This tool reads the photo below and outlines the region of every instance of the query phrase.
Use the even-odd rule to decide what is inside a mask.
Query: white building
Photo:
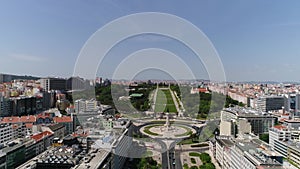
[[[279,154],[270,150],[269,146],[265,144],[261,141],[257,139],[240,139],[230,140],[220,138],[222,139],[217,139],[216,144],[216,161],[220,164],[221,168],[228,169],[246,169],[269,168],[278,168],[282,167],[283,157]]]
[[[238,142],[233,146],[231,150],[232,156],[231,155],[232,161],[232,169],[255,169],[260,167],[263,168],[272,168],[280,167],[282,166],[283,158],[281,155],[270,150],[267,145],[265,145],[259,140],[254,140],[246,140]]]
[[[231,121],[221,121],[220,124],[220,135],[223,136],[230,136],[234,135],[234,130],[233,132],[234,128],[233,125]]]
[[[0,124],[0,144],[4,144],[13,140],[14,138],[14,134],[13,130],[12,125],[8,124]]]
[[[231,155],[232,160],[231,169],[256,169],[256,166],[249,161],[244,155],[244,151],[237,146],[239,145],[236,145],[231,148],[231,152],[232,156]],[[243,143],[237,143],[242,145],[239,146],[243,146]]]
[[[76,100],[75,103],[75,104],[74,108],[76,113],[83,112],[89,112],[96,111],[99,109],[97,108],[98,102],[95,100],[94,99],[90,100],[78,99],[80,100]]]
[[[291,139],[291,133],[286,126],[281,125],[275,126],[269,129],[269,143],[272,149],[276,151],[275,146],[275,140],[284,141],[282,142],[287,141]]]
[[[231,169],[231,155],[230,148],[235,144],[229,139],[217,139],[216,144],[216,159],[220,166],[222,166],[223,169]]]
[[[221,121],[230,121],[235,120],[238,124],[240,120],[244,120],[248,121],[243,124],[246,125],[247,123],[248,122],[251,126],[251,133],[258,135],[259,134],[266,133],[268,132],[270,127],[272,127],[276,118],[274,116],[261,112],[256,111],[254,110],[237,107],[233,107],[235,108],[231,108],[223,109],[221,112]]]
[[[298,143],[295,145],[290,145],[288,148],[287,155],[288,153],[287,159],[290,161],[299,168],[300,164],[300,146]]]
[[[242,137],[241,138],[245,135],[247,134],[251,134],[251,128],[252,130],[251,125],[247,120],[248,119],[241,119],[243,118],[239,119],[238,124],[237,122],[238,133],[238,137]]]

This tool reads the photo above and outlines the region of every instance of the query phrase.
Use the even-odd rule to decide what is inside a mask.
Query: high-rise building
[[[0,140],[0,144],[4,144],[8,142],[13,140],[14,136],[14,134],[13,130],[12,125],[8,124],[0,124],[0,134],[1,132]]]
[[[251,134],[251,129],[252,129],[251,125],[248,121],[247,119],[241,119],[243,118],[239,119],[239,120],[237,124],[237,128],[238,134],[237,132],[238,137],[242,137],[247,134]]]
[[[274,110],[281,110],[285,105],[285,100],[283,96],[264,96],[259,98],[258,97],[257,103],[258,109],[264,112],[266,112]]]
[[[12,115],[12,101],[8,98],[5,97],[1,95],[1,92],[0,95],[0,117],[4,117]]]
[[[279,126],[275,126],[269,129],[269,144],[273,150],[277,152],[285,157],[287,156],[287,147],[284,142],[285,142],[291,139],[291,133],[286,126],[278,125]]]
[[[10,99],[12,102],[12,113],[11,115],[15,116],[19,116],[36,114],[36,98],[34,97],[18,97],[16,98],[10,98]]]
[[[71,78],[67,79],[66,84],[66,89],[69,90],[81,90],[85,89],[85,80],[83,78],[77,77],[69,77]]]
[[[295,111],[299,111],[300,109],[300,94],[286,94],[284,95],[285,99],[285,109],[288,111],[294,110]]]
[[[224,121],[229,121],[234,120],[238,123],[240,119],[244,120],[246,119],[244,126],[245,125],[249,127],[249,126],[245,124],[248,124],[248,122],[251,126],[251,132],[255,134],[259,134],[266,133],[268,132],[270,127],[272,127],[274,123],[276,118],[271,115],[252,110],[235,108],[228,108],[221,111],[221,120]]]
[[[216,143],[216,159],[217,161],[223,169],[246,169],[269,168],[282,168],[283,158],[280,154],[271,151],[268,145],[257,139],[240,139],[232,140],[229,138],[224,139],[222,138],[217,138]]]
[[[56,100],[56,96],[55,98],[56,94],[55,91],[43,91],[43,108],[45,109],[54,108],[55,106]]]
[[[220,124],[220,135],[223,136],[233,136],[235,135],[234,130],[234,125],[232,121],[221,121]]]
[[[46,91],[55,90],[66,90],[66,79],[58,78],[42,78],[41,80],[40,78],[40,83],[42,88]]]
[[[231,158],[230,149],[234,144],[234,142],[229,139],[217,139],[216,142],[216,159],[220,166],[222,166],[222,169],[230,169],[231,165]]]
[[[76,100],[75,103],[74,108],[76,113],[83,112],[90,112],[97,111],[97,106],[98,102],[96,100],[92,99],[93,100],[89,100],[79,99],[81,100]]]
[[[295,165],[299,167],[300,165],[300,144],[298,143],[294,144],[296,145],[292,145],[288,146],[287,155],[287,159],[293,163]]]

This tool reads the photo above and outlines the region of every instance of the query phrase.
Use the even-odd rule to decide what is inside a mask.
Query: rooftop
[[[79,161],[87,154],[78,147],[78,145],[73,145],[75,146],[69,147],[65,146],[52,148],[48,150],[42,154],[36,157],[37,159],[37,164],[50,164],[50,163],[54,165],[64,164],[68,164],[72,166],[74,166],[79,163]]]
[[[277,129],[280,130],[287,129],[287,127],[282,125],[277,125],[273,127]]]
[[[39,141],[43,139],[45,137],[49,137],[47,136],[53,135],[53,133],[49,131],[46,131],[39,133],[32,136],[30,137],[33,139],[38,142]]]
[[[56,124],[54,124],[49,126],[49,128],[53,131],[55,131],[59,129],[64,128],[64,125],[60,123]]]
[[[59,123],[69,123],[73,122],[73,120],[71,116],[63,116],[61,117],[55,117],[53,118],[54,122]]]
[[[260,142],[256,141],[240,141],[236,143],[236,146],[245,153],[246,158],[247,158],[258,166],[263,165],[280,165],[282,164],[277,161],[272,159],[271,157],[276,157],[280,156],[279,154],[273,151],[270,151],[266,145],[258,144]]]
[[[230,107],[232,108],[227,108],[223,109],[224,111],[229,112],[238,116],[245,117],[273,117],[272,115],[264,112],[262,112],[255,110],[247,108],[237,107]]]
[[[33,115],[29,115],[27,116],[23,116],[19,117],[17,116],[7,117],[3,117],[3,120],[2,118],[1,123],[32,123],[36,122],[36,117]]]
[[[93,168],[99,168],[99,167],[103,162],[109,154],[109,152],[104,150],[99,149],[95,149],[95,150],[88,154],[89,155],[85,158],[84,162],[80,163],[78,167],[76,167],[76,169],[80,169]]]
[[[217,139],[218,142],[223,146],[225,146],[230,147],[234,145],[234,142],[232,140],[228,139]]]

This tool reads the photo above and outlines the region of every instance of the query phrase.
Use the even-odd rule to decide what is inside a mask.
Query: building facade
[[[12,125],[8,124],[0,124],[0,144],[6,144],[8,142],[12,141],[14,138],[14,134],[13,130]]]
[[[266,112],[274,110],[281,110],[285,105],[285,98],[282,96],[264,96],[259,98],[258,97],[257,103],[258,109],[264,112]]]
[[[41,80],[40,78],[40,83],[42,88],[46,91],[55,90],[66,90],[66,79],[58,78],[42,78]]]

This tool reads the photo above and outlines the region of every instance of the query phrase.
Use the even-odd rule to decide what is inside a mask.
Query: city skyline
[[[81,2],[48,2],[42,3],[7,1],[0,8],[0,17],[2,22],[0,51],[1,59],[1,73],[24,75],[68,77],[72,76],[77,57],[81,49],[90,36],[104,25],[120,17],[131,14],[143,12],[157,12],[168,13],[186,19],[199,28],[210,40],[216,49],[223,64],[227,81],[276,81],[280,82],[287,81],[300,81],[294,76],[300,69],[296,64],[299,60],[298,55],[300,51],[297,45],[300,41],[300,24],[299,19],[300,13],[297,8],[299,2],[286,3],[278,1],[255,1],[239,3],[235,2],[223,2],[219,1],[199,2],[194,1],[190,3],[168,1],[164,2],[133,1],[126,3],[119,1]],[[99,68],[98,75],[109,78],[117,65],[126,56],[137,50],[151,47],[160,48],[171,51],[182,58],[198,75],[198,79],[208,79],[206,71],[201,63],[194,63],[193,54],[189,49],[173,39],[154,35],[145,35],[132,37],[116,45],[112,51],[108,53],[107,58]],[[145,75],[146,79],[152,76],[163,76],[161,72],[155,73],[159,75]]]

